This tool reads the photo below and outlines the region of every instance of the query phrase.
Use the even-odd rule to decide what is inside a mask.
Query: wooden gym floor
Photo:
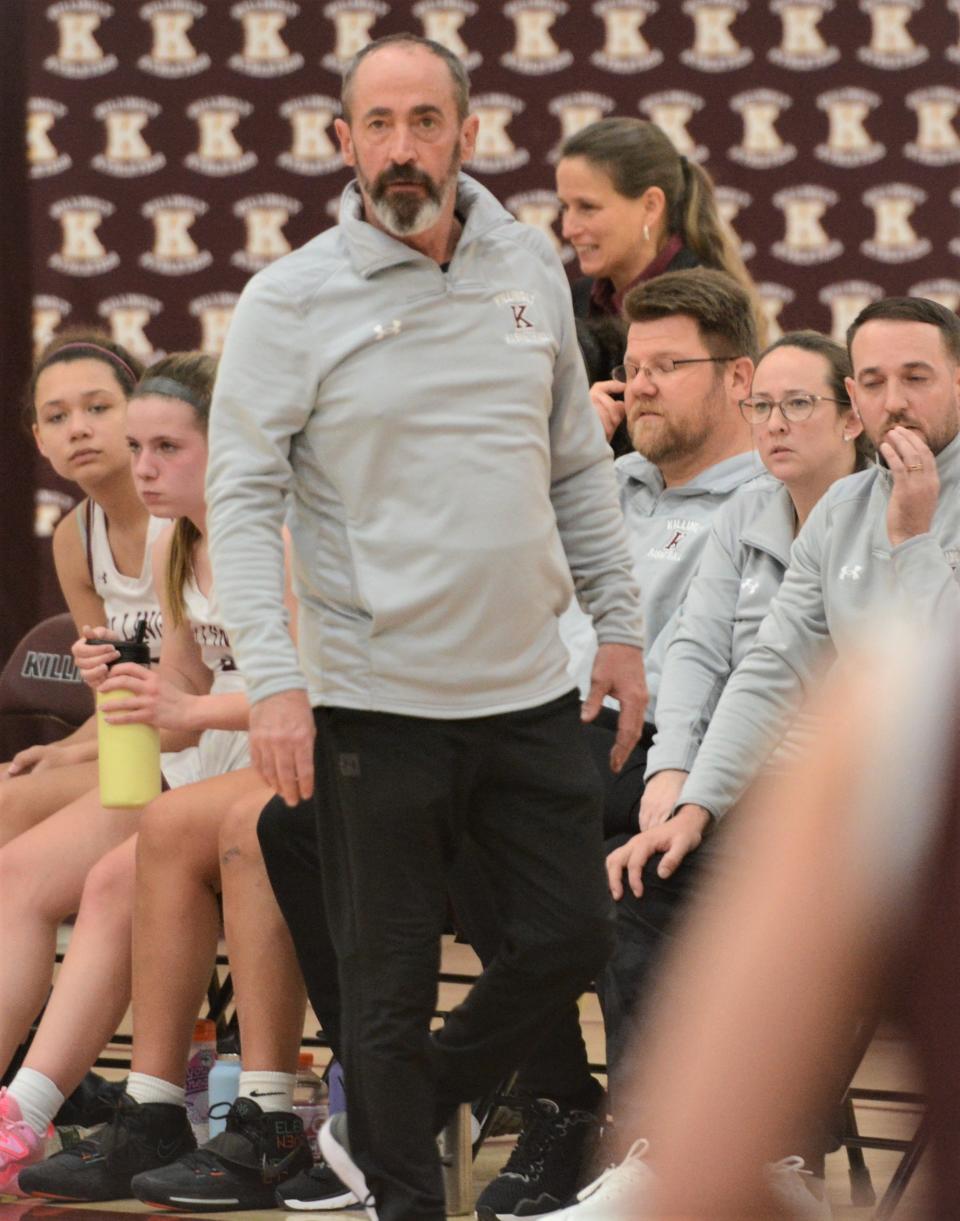
[[[0,1221],[84,1221],[120,1221],[121,1217],[199,1216],[237,1221],[264,1221],[281,1216],[278,1210],[195,1214],[159,1213],[135,1201],[121,1201],[104,1205],[62,1206],[0,1197]],[[854,1084],[880,1089],[915,1089],[913,1070],[906,1049],[894,1032],[882,1031],[873,1044]],[[908,1108],[870,1103],[857,1105],[858,1126],[863,1134],[905,1138],[913,1134],[917,1119],[916,1112]],[[875,1208],[852,1206],[846,1155],[842,1151],[827,1158],[827,1188],[836,1221],[869,1221]],[[485,1143],[474,1165],[474,1187],[477,1192],[492,1178],[509,1154],[514,1137],[498,1137]],[[591,1060],[603,1060],[603,1033],[595,998],[587,996],[582,1005],[582,1021]],[[899,1162],[899,1153],[867,1150],[865,1156],[879,1200]],[[895,1221],[919,1221],[925,1171],[922,1164],[895,1214]],[[478,964],[470,948],[446,939],[443,957],[444,970],[459,973],[475,973]],[[287,1214],[314,1221],[324,1218],[363,1218],[366,1214],[355,1209],[332,1212]],[[456,985],[441,985],[440,1008],[450,1008],[464,991]],[[316,1021],[309,1011],[304,1032],[309,1035],[316,1031]]]

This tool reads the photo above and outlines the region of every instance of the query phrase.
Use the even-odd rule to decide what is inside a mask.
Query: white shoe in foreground
[[[641,1216],[653,1181],[653,1174],[645,1160],[649,1142],[641,1139],[634,1142],[623,1161],[618,1165],[608,1169],[578,1193],[576,1203],[549,1215],[552,1221],[615,1221],[632,1221]]]
[[[797,1221],[832,1221],[832,1209],[825,1193],[825,1182],[806,1169],[802,1157],[791,1156],[765,1166],[764,1173],[773,1195],[789,1211],[789,1216]]]
[[[319,1133],[319,1142],[321,1151],[327,1163],[354,1194],[361,1203],[370,1221],[377,1221],[377,1211],[363,1173],[350,1156],[346,1113],[340,1112],[330,1117],[322,1126]]]

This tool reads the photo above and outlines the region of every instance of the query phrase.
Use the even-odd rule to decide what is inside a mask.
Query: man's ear
[[[460,156],[461,162],[471,161],[475,152],[479,129],[479,116],[475,114],[469,114],[461,126],[460,139]]]
[[[351,167],[355,166],[356,160],[351,131],[349,125],[344,119],[337,117],[334,121],[334,127],[341,149],[344,163]]]
[[[755,366],[751,358],[747,356],[741,356],[727,362],[729,385],[737,402],[748,395],[753,378]]]
[[[843,424],[843,436],[845,440],[852,441],[863,432],[863,423],[854,407],[848,412],[844,413]]]

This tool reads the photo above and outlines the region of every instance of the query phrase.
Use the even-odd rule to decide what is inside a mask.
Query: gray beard
[[[443,202],[427,198],[419,199],[407,197],[401,197],[395,201],[384,195],[380,200],[370,197],[370,206],[378,221],[387,232],[397,237],[414,236],[429,230],[437,221],[442,210]]]

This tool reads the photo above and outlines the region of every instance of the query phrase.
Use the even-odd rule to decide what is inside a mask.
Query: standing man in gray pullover
[[[292,805],[316,788],[325,899],[339,965],[350,1132],[337,1116],[321,1137],[329,1163],[384,1221],[442,1221],[445,1206],[434,1131],[455,1103],[479,1095],[524,1056],[550,1013],[579,994],[601,966],[610,944],[610,916],[603,878],[599,787],[586,748],[556,623],[574,591],[595,622],[600,643],[585,720],[612,694],[623,708],[610,762],[618,770],[639,736],[645,702],[641,618],[608,449],[590,405],[565,278],[545,236],[511,218],[484,188],[458,172],[473,151],[479,122],[468,114],[467,80],[458,59],[436,43],[402,34],[367,45],[345,74],[337,131],[345,161],[357,171],[342,199],[339,224],[253,278],[238,304],[220,367],[210,429],[209,522],[217,594],[235,650],[249,677],[251,754],[263,777]],[[446,898],[445,872],[468,831],[496,875],[506,935],[502,951],[435,1038],[429,1035]],[[300,618],[298,658],[283,624],[281,534],[288,492]]]

